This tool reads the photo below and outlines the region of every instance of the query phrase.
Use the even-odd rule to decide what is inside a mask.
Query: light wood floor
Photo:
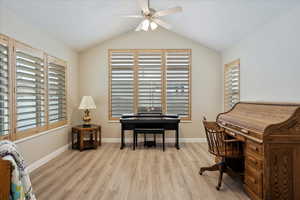
[[[33,189],[36,194],[38,200],[74,200],[78,199],[87,200],[188,200],[249,200],[242,190],[242,184],[225,175],[223,185],[220,191],[215,190],[218,172],[206,172],[202,177],[198,173],[200,166],[207,166],[213,163],[212,158],[208,155],[206,144],[196,143],[186,143],[181,145],[181,150],[177,150],[172,146],[168,146],[164,153],[159,147],[148,149],[139,148],[135,152],[129,146],[122,150],[119,149],[119,144],[104,144],[97,150],[92,150],[81,152],[73,150],[69,150],[35,171],[31,175]]]

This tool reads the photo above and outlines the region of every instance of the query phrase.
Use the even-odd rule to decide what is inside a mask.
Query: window
[[[27,45],[6,36],[0,35],[0,124],[0,139],[18,139],[35,134],[48,129],[66,124],[67,120],[66,93],[66,63],[58,59],[52,57],[40,50],[35,49]]]
[[[134,49],[132,50],[109,50],[109,81],[110,85],[109,106],[109,118],[113,120],[119,118],[123,114],[128,113],[145,112],[156,113],[158,112],[174,114],[179,114],[183,119],[190,120],[191,116],[190,109],[191,105],[190,90],[191,85],[190,81],[191,63],[191,50],[187,49],[179,50],[153,49],[146,50]]]
[[[110,81],[111,99],[110,116],[114,118],[118,117],[125,113],[130,113],[134,112],[134,89],[135,91],[134,84],[134,53],[124,51],[126,52],[111,52],[110,59],[110,71],[111,83]]]
[[[160,51],[156,52],[142,52],[138,54],[138,112],[151,112],[162,113],[162,64],[161,66],[162,61],[162,57]]]
[[[67,118],[66,108],[66,63],[63,61],[53,57],[49,56],[48,57],[48,112],[48,122],[51,126],[52,125],[56,123],[65,123]]]
[[[237,60],[225,65],[224,76],[224,109],[227,110],[231,109],[240,99],[240,60]]]
[[[0,139],[3,138],[7,138],[10,131],[10,93],[9,88],[10,84],[9,79],[10,74],[9,65],[9,42],[7,37],[3,36],[0,35]]]
[[[42,51],[36,50],[30,47],[16,41],[15,63],[16,63],[15,75],[16,79],[15,84],[16,82],[16,131],[21,134],[25,131],[35,128],[40,128],[46,125],[45,120],[45,76],[44,55]]]
[[[190,105],[190,56],[189,52],[166,52],[166,70],[167,90],[166,95],[167,93],[167,109],[168,113],[177,114],[183,117],[189,117]]]

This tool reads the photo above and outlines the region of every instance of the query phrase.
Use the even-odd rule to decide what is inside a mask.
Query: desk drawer
[[[263,168],[263,160],[258,157],[256,157],[252,155],[249,153],[245,155],[245,160],[246,166],[248,166],[254,169],[258,170],[262,170]]]
[[[261,144],[254,142],[250,140],[247,140],[246,147],[246,154],[253,154],[251,155],[262,157],[263,155],[263,146]]]
[[[249,190],[256,195],[261,198],[263,194],[263,179],[262,172],[260,171],[256,171],[253,169],[247,166],[246,165],[245,174],[245,187]]]

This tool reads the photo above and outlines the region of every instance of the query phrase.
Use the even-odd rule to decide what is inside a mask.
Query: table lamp
[[[83,96],[80,104],[79,109],[84,110],[85,110],[84,113],[83,120],[84,122],[83,126],[88,127],[91,125],[90,122],[91,120],[90,113],[89,109],[96,109],[96,106],[92,97],[90,96]]]

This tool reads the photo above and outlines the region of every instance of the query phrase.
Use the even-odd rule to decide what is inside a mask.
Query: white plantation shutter
[[[138,55],[138,112],[162,112],[162,59],[161,52],[139,52]]]
[[[9,97],[10,93],[9,88],[10,84],[9,75],[9,55],[8,38],[5,37],[1,37],[1,34],[0,37],[0,138],[7,137],[10,132],[10,116],[11,112],[9,112],[10,106],[10,99]]]
[[[134,89],[135,91],[134,82],[134,52],[121,52],[115,51],[117,52],[110,52],[110,92],[110,98],[111,104],[110,113],[110,117],[117,118],[123,114],[130,113],[134,113]]]
[[[48,56],[45,52],[41,51],[7,36],[0,34],[0,140],[5,139],[15,140],[30,136],[55,127],[61,126],[67,123],[67,97],[66,62],[54,57]]]
[[[239,60],[238,60],[226,65],[225,64],[224,77],[224,104],[225,110],[227,110],[233,107],[240,99],[240,84],[239,86],[240,80],[240,64]]]
[[[63,61],[53,57],[49,56],[48,57],[48,121],[50,125],[55,123],[62,124],[66,123],[67,118],[67,114],[66,83],[66,63]]]
[[[178,114],[184,119],[191,120],[190,106],[191,108],[190,91],[191,50],[186,49],[182,50],[152,49],[134,49],[130,50],[109,50],[109,78],[110,80],[109,119],[117,119],[123,114],[141,112]]]
[[[17,43],[16,46],[16,86],[16,125],[17,132],[39,127],[44,126],[45,124],[45,72],[44,59],[43,52],[35,50],[20,43]]]
[[[190,51],[171,51],[166,53],[166,84],[167,92],[166,90],[167,113],[178,114],[182,117],[189,117],[190,113],[190,108],[189,110],[190,102]]]

